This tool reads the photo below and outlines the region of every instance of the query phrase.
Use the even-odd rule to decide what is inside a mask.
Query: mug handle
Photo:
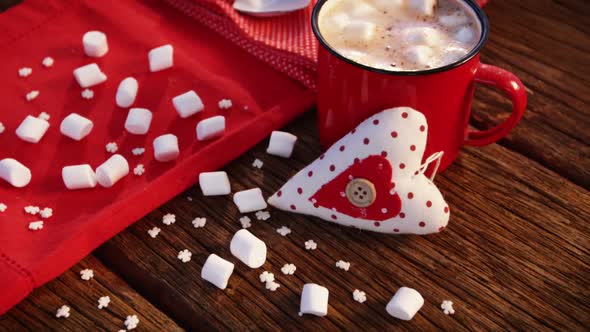
[[[490,129],[483,131],[468,131],[465,141],[465,145],[474,146],[482,146],[494,143],[509,133],[515,127],[522,117],[525,111],[527,103],[527,97],[524,85],[515,75],[503,69],[490,65],[480,63],[475,75],[476,82],[497,88],[504,92],[511,100],[513,105],[512,114],[505,121]]]

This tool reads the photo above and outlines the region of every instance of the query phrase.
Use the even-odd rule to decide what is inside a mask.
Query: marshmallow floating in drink
[[[153,142],[154,156],[157,161],[163,162],[167,162],[175,160],[179,155],[179,150],[178,139],[175,135],[171,134],[167,134],[157,137]]]
[[[60,127],[60,131],[63,135],[73,139],[77,141],[81,140],[88,135],[89,135],[93,128],[93,122],[90,120],[80,115],[75,113],[71,113],[66,117],[62,120]]]
[[[99,66],[95,62],[87,65],[79,67],[73,71],[73,75],[78,83],[82,88],[86,88],[94,86],[98,84],[102,83],[107,80],[107,76],[100,70]]]
[[[171,100],[177,112],[181,118],[186,118],[203,110],[204,106],[202,101],[195,91],[191,90],[175,97]]]
[[[105,55],[109,50],[107,40],[107,38],[105,34],[99,31],[88,31],[83,36],[83,45],[85,54],[90,57],[101,57]]]
[[[101,186],[106,187],[111,187],[121,179],[129,174],[129,166],[127,161],[121,154],[115,154],[108,159],[96,169],[96,177],[97,181]]]
[[[225,117],[221,116],[215,116],[200,121],[197,125],[196,129],[197,139],[201,141],[213,139],[223,135],[225,128]]]
[[[411,320],[424,304],[424,300],[420,293],[414,289],[406,287],[401,287],[395,294],[387,305],[386,310],[390,315],[396,318],[403,320]]]
[[[297,136],[291,134],[286,132],[278,131],[273,131],[271,134],[269,144],[267,150],[268,154],[274,155],[285,158],[290,158],[292,154],[294,146],[297,140]]]
[[[149,64],[149,68],[151,72],[155,72],[163,70],[169,68],[173,66],[173,45],[168,44],[153,49],[149,51],[148,56]]]
[[[212,196],[227,195],[231,193],[231,188],[229,180],[226,172],[221,171],[217,172],[204,172],[199,174],[199,184],[201,189],[204,196]]]
[[[21,123],[16,130],[16,135],[24,141],[32,143],[38,143],[46,133],[49,127],[49,122],[43,119],[29,115],[21,122]]]
[[[211,254],[207,259],[202,268],[201,277],[205,280],[211,283],[217,287],[221,289],[225,289],[232,274],[234,269],[234,264],[222,258],[215,254]]]
[[[434,13],[434,9],[437,3],[437,0],[408,0],[408,4],[409,8],[410,8],[419,14],[427,16],[432,16]]]
[[[383,12],[388,12],[398,10],[404,5],[406,0],[369,0],[368,2],[373,6]]]
[[[260,188],[254,188],[252,189],[246,190],[235,193],[233,197],[233,201],[238,208],[241,214],[262,210],[266,208],[267,204],[262,195]]]
[[[408,48],[404,54],[407,60],[412,62],[418,65],[424,66],[428,66],[432,63],[433,50],[429,46],[421,45],[418,45]]]
[[[462,25],[468,24],[469,20],[467,16],[461,13],[455,13],[457,14],[446,15],[440,16],[438,20],[442,25],[449,27],[456,27]]]
[[[128,77],[121,81],[118,87],[116,94],[116,105],[122,108],[126,108],[129,107],[135,102],[138,91],[138,83],[136,79],[132,77]]]
[[[9,157],[4,159],[0,160],[0,178],[1,178],[10,184],[15,187],[20,188],[24,187],[30,183],[32,176],[31,172],[28,168],[18,161]]]
[[[348,38],[349,42],[356,43],[364,43],[368,42],[373,39],[376,30],[376,26],[374,23],[358,20],[360,21],[353,21],[349,23],[344,27],[343,32]]]
[[[267,248],[264,242],[245,229],[242,229],[236,232],[231,241],[230,246],[230,250],[233,255],[249,267],[252,268],[259,268],[264,264],[266,260]]]
[[[129,133],[137,135],[145,135],[148,131],[150,127],[152,119],[152,112],[146,109],[142,108],[130,108],[124,127]]]
[[[301,314],[311,314],[317,316],[326,316],[328,309],[328,303],[329,293],[328,289],[322,286],[313,283],[309,283],[304,285],[301,296],[300,309]]]
[[[68,166],[62,168],[62,178],[65,185],[67,189],[72,190],[82,189],[89,188],[94,188],[97,183],[96,174],[88,164],[84,164],[80,165],[76,165]]]
[[[455,39],[463,43],[467,43],[472,40],[475,36],[474,30],[468,27],[461,27],[455,35]]]
[[[415,45],[422,45],[435,46],[440,44],[442,38],[439,31],[432,28],[424,27],[411,27],[413,28],[408,28],[403,32],[406,40],[408,44]]]

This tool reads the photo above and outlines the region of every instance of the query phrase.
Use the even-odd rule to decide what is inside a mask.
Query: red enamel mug
[[[409,106],[423,113],[427,119],[429,128],[425,157],[440,151],[445,152],[439,170],[444,170],[454,161],[463,145],[482,146],[495,142],[509,133],[520,120],[526,108],[527,100],[525,89],[521,81],[512,73],[497,67],[481,63],[479,54],[487,39],[489,31],[489,22],[482,8],[472,0],[462,0],[474,10],[481,24],[482,35],[476,47],[461,60],[443,67],[420,71],[390,71],[369,67],[346,58],[330,47],[319,31],[318,18],[323,5],[329,0],[319,0],[314,9],[312,16],[313,31],[320,43],[318,58],[318,102],[317,109],[320,140],[323,146],[328,147],[369,116],[382,110],[400,106]],[[498,88],[512,100],[512,113],[503,123],[484,131],[473,131],[468,129],[472,103],[476,82]]]

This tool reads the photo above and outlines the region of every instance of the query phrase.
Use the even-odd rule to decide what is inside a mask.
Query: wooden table
[[[229,239],[240,228],[239,215],[230,197],[204,198],[195,186],[159,208],[110,241],[55,280],[38,289],[0,319],[0,330],[120,330],[126,315],[135,314],[141,319],[137,331],[164,331],[208,329],[230,330],[332,330],[336,329],[361,330],[558,330],[581,331],[590,328],[590,81],[590,7],[586,0],[494,0],[486,9],[492,23],[491,39],[483,54],[483,61],[514,71],[529,88],[529,108],[522,122],[508,138],[486,148],[465,148],[459,160],[436,179],[453,211],[449,227],[440,236],[388,236],[334,226],[313,218],[272,210],[270,221],[254,221],[251,230],[266,241],[270,251],[264,269],[252,270],[238,263],[228,289],[221,291],[200,279],[200,268],[211,251],[230,258]],[[293,158],[284,160],[265,154],[265,141],[226,167],[235,191],[258,186],[269,196],[293,174],[321,154],[312,111],[285,128],[300,137]],[[427,302],[412,322],[401,322],[387,315],[385,305],[400,285],[418,289]],[[481,86],[478,90],[472,125],[482,130],[505,117],[508,103],[498,92]],[[324,318],[298,317],[301,286],[307,282],[316,282],[330,289],[329,315]],[[274,293],[267,291],[257,277],[265,269],[273,272],[282,286]],[[439,306],[443,300],[453,300],[456,312],[454,316],[445,316]],[[68,304],[72,311],[69,319],[55,319],[56,310],[61,304]],[[367,292],[368,302],[360,304],[352,300],[352,291],[357,288]],[[172,227],[161,226],[161,217],[167,213],[175,213],[178,221]],[[191,263],[183,264],[175,256],[185,247],[193,253]],[[298,269],[293,276],[283,276],[279,269],[286,263],[294,263]],[[105,310],[97,310],[97,299],[108,294],[113,302]],[[79,270],[93,268],[95,278],[85,283],[79,277]],[[208,224],[202,229],[192,228],[191,219],[206,216]],[[156,224],[164,229],[157,239],[150,238],[146,232]],[[351,262],[350,272],[338,270],[334,263],[341,259]],[[302,243],[314,238],[319,248],[309,253]],[[275,230],[284,224],[294,231],[285,238]],[[260,171],[250,165],[256,157],[265,162]]]

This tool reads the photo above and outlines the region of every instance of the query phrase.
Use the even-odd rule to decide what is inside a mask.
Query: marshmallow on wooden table
[[[87,31],[83,36],[83,43],[84,51],[87,56],[94,57],[101,57],[105,55],[109,50],[108,45],[107,38],[105,34],[99,31]]]
[[[409,60],[419,65],[428,65],[432,63],[433,49],[428,46],[422,45],[419,45],[408,48],[405,53],[405,57]]]
[[[178,139],[175,135],[171,134],[167,134],[157,137],[153,142],[154,154],[155,160],[162,162],[166,162],[174,160],[179,156],[179,150]]]
[[[350,22],[345,26],[343,30],[343,34],[347,36],[347,40],[351,42],[361,43],[368,42],[373,39],[374,35],[375,35],[376,25],[370,22],[358,20]]]
[[[90,165],[86,164],[78,165],[67,166],[62,168],[62,178],[66,188],[72,190],[90,188],[94,188],[97,183],[96,175]]]
[[[225,128],[225,117],[221,116],[215,116],[200,121],[196,126],[197,140],[202,141],[212,139],[220,136],[224,134]]]
[[[96,85],[102,83],[107,80],[107,76],[104,74],[96,63],[92,63],[80,67],[74,70],[73,73],[74,76],[79,85],[83,88],[91,87]]]
[[[96,177],[97,181],[101,186],[106,187],[111,187],[117,182],[124,177],[129,174],[129,165],[126,159],[122,155],[118,154],[115,154],[108,159],[96,169]]]
[[[322,286],[312,283],[308,283],[303,286],[302,295],[301,293],[300,312],[303,314],[310,314],[318,316],[326,316],[328,309],[328,303],[329,293],[328,289]]]
[[[238,208],[241,214],[262,210],[266,208],[267,204],[262,195],[261,188],[254,188],[252,189],[246,190],[235,193],[233,197],[233,201]]]
[[[201,277],[205,280],[211,283],[217,287],[221,289],[225,289],[227,287],[228,281],[232,273],[234,268],[234,264],[222,258],[215,254],[211,254],[207,259],[202,268]]]
[[[60,132],[64,135],[77,141],[81,140],[88,135],[92,131],[93,127],[93,122],[90,120],[80,115],[75,113],[71,113],[66,117],[62,120],[60,127]]]
[[[32,175],[29,169],[21,163],[14,159],[10,158],[7,158],[0,160],[0,177],[15,187],[20,188],[24,187],[30,183]]]
[[[401,287],[395,294],[389,302],[386,307],[386,311],[392,316],[399,319],[404,320],[411,320],[424,304],[424,300],[420,293],[414,289],[406,287]]]
[[[267,150],[268,154],[274,155],[285,158],[290,158],[292,154],[294,146],[297,140],[297,136],[286,132],[278,131],[273,131],[271,134],[269,144]]]
[[[118,87],[116,94],[116,105],[122,108],[126,108],[130,106],[135,102],[138,91],[138,83],[136,79],[132,77],[127,77],[121,81]]]
[[[21,139],[27,142],[34,143],[38,143],[46,133],[49,127],[49,122],[43,119],[29,115],[21,122],[21,123],[16,130],[16,135]]]
[[[173,66],[173,46],[169,44],[151,49],[148,54],[149,66],[151,72],[155,72],[163,70],[169,68]]]
[[[233,255],[240,260],[250,268],[259,268],[266,262],[267,249],[266,244],[261,240],[245,229],[241,229],[234,234],[230,244],[230,250]]]
[[[432,16],[434,13],[434,9],[437,3],[437,0],[408,0],[408,4],[410,8],[419,14],[428,16]]]
[[[127,131],[132,134],[139,135],[145,135],[148,131],[150,127],[152,119],[152,112],[146,109],[142,108],[131,108],[128,113],[128,115],[124,126]]]
[[[227,173],[223,171],[217,172],[204,172],[199,174],[199,184],[201,189],[204,196],[212,196],[227,195],[231,193],[231,188]]]
[[[204,106],[202,101],[195,91],[191,90],[175,97],[171,100],[177,112],[181,118],[186,118],[203,110]]]

